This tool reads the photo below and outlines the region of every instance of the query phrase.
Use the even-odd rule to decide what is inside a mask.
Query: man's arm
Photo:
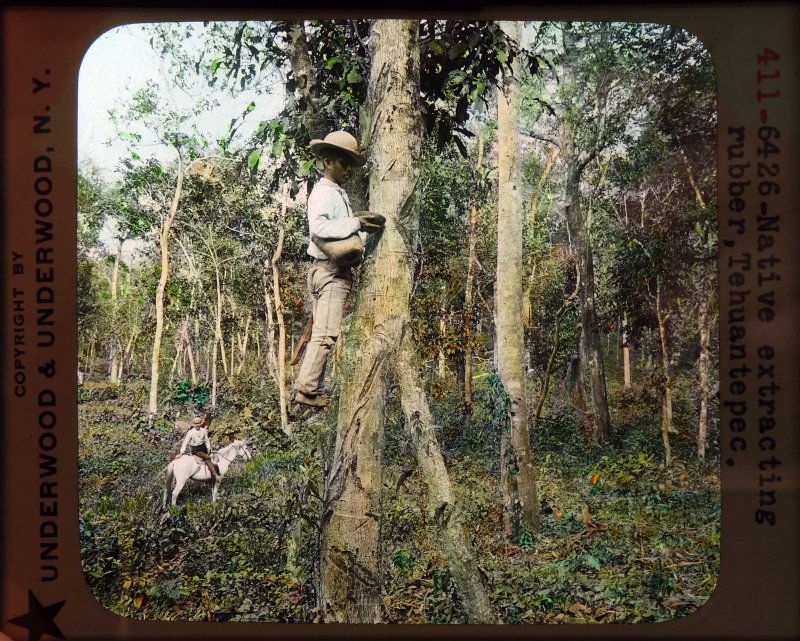
[[[205,428],[203,429],[204,435],[204,442],[206,446],[207,451],[211,454],[212,450],[208,434],[208,432]]]

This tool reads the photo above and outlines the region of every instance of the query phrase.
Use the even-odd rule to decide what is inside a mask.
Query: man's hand
[[[382,230],[386,220],[384,216],[366,211],[361,211],[356,213],[360,223],[360,230],[372,233]]]

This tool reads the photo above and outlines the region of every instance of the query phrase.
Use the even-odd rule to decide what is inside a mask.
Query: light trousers
[[[345,301],[352,285],[352,273],[349,267],[339,268],[331,261],[315,260],[309,269],[307,280],[308,289],[311,296],[313,320],[311,337],[307,345],[301,368],[294,385],[295,389],[307,394],[314,395],[319,394],[323,387],[327,359],[340,333]]]

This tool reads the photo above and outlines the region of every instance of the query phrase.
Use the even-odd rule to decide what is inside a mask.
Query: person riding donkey
[[[217,480],[218,476],[215,466],[211,459],[212,448],[210,442],[207,430],[204,426],[203,418],[199,417],[195,417],[192,421],[192,427],[187,431],[180,448],[179,455],[183,455],[186,451],[188,446],[190,455],[195,455],[203,459],[211,474],[212,480]]]
[[[346,300],[352,285],[352,267],[361,262],[366,234],[382,230],[385,220],[383,216],[366,211],[353,212],[347,194],[341,185],[350,175],[353,167],[361,167],[367,162],[355,138],[347,132],[340,130],[328,134],[324,140],[315,139],[310,142],[311,152],[323,161],[324,175],[315,185],[308,197],[307,212],[310,241],[306,252],[314,259],[307,274],[307,284],[312,303],[312,329],[300,370],[294,384],[294,403],[324,409],[331,400],[323,388],[327,359],[339,335]]]

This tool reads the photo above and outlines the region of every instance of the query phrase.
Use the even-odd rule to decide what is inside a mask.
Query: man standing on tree
[[[331,400],[323,388],[327,359],[339,335],[346,298],[352,286],[352,261],[342,262],[328,256],[313,240],[333,241],[346,239],[358,233],[364,242],[367,233],[382,230],[383,217],[367,212],[353,212],[347,195],[341,185],[350,175],[352,167],[362,167],[366,161],[355,138],[350,134],[342,130],[329,133],[324,140],[315,139],[310,142],[311,151],[324,163],[324,177],[317,182],[308,197],[307,208],[310,241],[307,252],[313,259],[306,279],[312,302],[312,331],[295,385],[294,403],[319,408],[326,407]]]

